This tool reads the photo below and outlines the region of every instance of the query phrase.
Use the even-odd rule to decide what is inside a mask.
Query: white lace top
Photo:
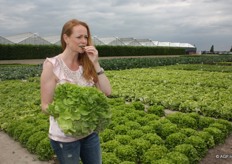
[[[86,81],[83,76],[83,67],[81,66],[79,66],[78,70],[74,71],[70,70],[64,62],[64,61],[57,56],[56,56],[52,58],[48,58],[43,62],[48,62],[52,63],[53,67],[53,71],[58,80],[57,86],[59,84],[61,84],[67,82],[68,82],[83,86],[93,86],[95,82],[91,81]],[[52,115],[51,117],[50,115],[50,119],[49,136],[50,138],[56,141],[65,142],[70,142],[75,141],[84,137],[86,136],[84,136],[79,138],[75,138],[65,135],[59,127],[57,122]]]

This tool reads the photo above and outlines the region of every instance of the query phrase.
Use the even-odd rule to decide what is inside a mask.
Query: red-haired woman
[[[44,61],[42,74],[41,75],[41,105],[42,109],[45,113],[48,106],[53,100],[54,93],[56,85],[67,82],[74,83],[78,85],[87,86],[95,86],[101,90],[107,96],[111,94],[111,86],[109,80],[105,74],[98,61],[98,51],[92,44],[91,36],[89,27],[86,23],[75,19],[72,19],[65,23],[62,30],[61,37],[61,41],[63,52],[60,54],[51,58],[48,58]],[[92,132],[91,134],[77,138],[70,136],[65,135],[59,127],[56,121],[51,115],[50,120],[49,136],[51,143],[51,145],[60,163],[61,164],[78,164],[80,159],[81,159],[84,164],[98,164],[102,163],[101,158],[101,154],[99,137],[96,132]]]

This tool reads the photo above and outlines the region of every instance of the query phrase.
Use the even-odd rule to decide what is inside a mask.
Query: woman
[[[98,52],[92,44],[90,31],[88,25],[84,22],[74,19],[64,24],[61,35],[61,41],[63,52],[55,57],[48,58],[44,61],[42,74],[41,75],[41,103],[42,111],[46,112],[47,107],[53,100],[54,93],[56,85],[67,82],[74,83],[78,85],[87,86],[95,86],[98,88],[107,96],[111,94],[111,86],[109,81],[98,61]],[[78,164],[80,158],[84,164],[98,164],[102,163],[101,158],[101,154],[99,138],[98,134],[95,131],[87,136],[83,136],[79,138],[76,138],[65,135],[59,127],[57,123],[51,115],[50,120],[49,136],[51,143],[51,145],[60,163],[61,164]]]

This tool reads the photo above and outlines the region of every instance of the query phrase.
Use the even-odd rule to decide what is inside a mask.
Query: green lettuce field
[[[167,164],[176,163],[191,164],[198,163],[207,153],[209,149],[213,149],[217,145],[223,143],[232,131],[232,69],[231,65],[176,64],[176,65],[145,68],[139,68],[120,70],[109,70],[105,72],[110,79],[113,91],[112,96],[107,99],[112,112],[112,118],[111,122],[104,131],[100,133],[103,159],[103,164],[159,164],[163,163]],[[23,66],[9,66],[0,67],[0,88],[1,92],[0,97],[0,128],[24,146],[32,153],[37,154],[41,160],[48,160],[53,158],[54,154],[51,148],[47,134],[49,125],[48,116],[42,113],[40,107],[40,95],[39,76],[41,71],[41,67],[33,66]],[[16,72],[8,71],[13,68]],[[17,77],[9,79],[8,76]]]

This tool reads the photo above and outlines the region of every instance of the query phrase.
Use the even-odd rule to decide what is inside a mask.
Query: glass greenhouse
[[[40,45],[46,45],[51,44],[51,43],[38,35],[39,34],[33,33],[21,33],[23,34],[14,35],[6,37],[4,37],[8,40],[9,40],[15,44],[25,44]]]
[[[101,37],[93,36],[92,38],[94,45],[101,45],[122,46],[151,46],[172,47],[182,47],[186,49],[186,51],[191,51],[196,52],[196,48],[195,46],[188,43],[165,42],[153,41],[154,40],[143,38],[145,39],[136,39],[132,37],[127,38],[111,37]],[[32,33],[28,32],[30,33],[25,33],[6,37],[0,36],[0,44],[22,44],[43,45],[48,45],[50,44],[61,45],[60,39],[60,35],[49,36],[40,37],[38,33]]]

